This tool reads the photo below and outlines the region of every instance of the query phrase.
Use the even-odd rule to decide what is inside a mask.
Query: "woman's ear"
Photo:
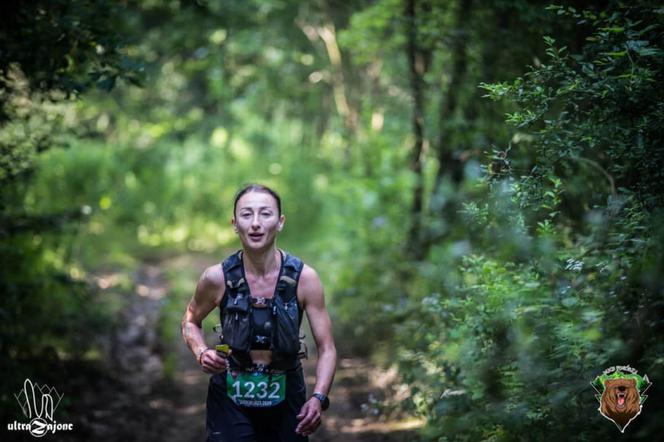
[[[280,218],[278,226],[278,231],[281,231],[283,228],[285,221],[285,217],[282,213],[282,215],[280,215]]]
[[[231,217],[231,223],[233,227],[233,230],[236,232],[234,233],[238,233],[238,230],[234,216],[232,219]]]

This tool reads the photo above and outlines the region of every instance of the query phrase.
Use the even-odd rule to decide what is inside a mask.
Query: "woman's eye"
[[[273,214],[270,212],[262,212],[262,215],[265,216],[270,216]]]

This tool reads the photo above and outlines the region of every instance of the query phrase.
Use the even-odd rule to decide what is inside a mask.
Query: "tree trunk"
[[[410,79],[410,83],[413,101],[412,128],[415,139],[410,163],[411,169],[415,175],[415,185],[413,191],[413,201],[411,211],[411,223],[406,246],[408,254],[420,260],[423,202],[424,197],[423,186],[423,169],[422,165],[424,144],[424,101],[423,96],[424,82],[423,78],[428,69],[431,56],[431,51],[422,49],[418,44],[417,37],[416,9],[415,0],[406,0],[405,13],[407,28],[407,51]]]
[[[453,136],[456,129],[451,126],[448,121],[454,118],[459,106],[459,96],[466,82],[467,64],[467,28],[472,4],[472,0],[461,0],[458,5],[455,30],[450,48],[451,54],[451,67],[450,80],[447,90],[442,96],[439,105],[439,133],[435,148],[439,165],[432,192],[432,202],[440,191],[445,177],[450,177],[453,184],[458,185],[463,181],[463,161],[455,153],[456,149],[453,143]],[[449,198],[444,213],[441,207],[429,207],[434,216],[444,217],[446,222],[438,231],[432,230],[421,231],[418,250],[414,257],[419,260],[423,260],[434,242],[440,240],[446,233],[445,226],[454,224],[457,210],[455,202]],[[470,115],[469,110],[463,113]]]
[[[452,64],[451,77],[447,92],[442,97],[440,104],[440,130],[437,145],[439,167],[436,176],[434,192],[438,191],[444,177],[448,175],[457,186],[463,179],[463,165],[459,158],[455,157],[455,150],[452,144],[454,129],[450,129],[446,123],[454,117],[459,103],[459,95],[464,84],[467,71],[467,24],[472,6],[472,0],[461,0],[458,7],[455,33],[451,48],[452,56]]]

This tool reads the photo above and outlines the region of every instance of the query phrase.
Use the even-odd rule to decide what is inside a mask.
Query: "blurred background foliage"
[[[132,292],[132,281],[120,279],[109,296],[97,275],[185,254],[201,254],[213,262],[238,245],[229,224],[234,193],[243,183],[258,181],[275,187],[282,194],[287,223],[279,244],[317,267],[324,282],[341,355],[366,355],[383,364],[395,364],[411,395],[398,406],[428,419],[421,440],[547,440],[553,433],[567,440],[605,440],[617,431],[600,416],[589,382],[608,365],[630,364],[653,379],[652,397],[662,393],[657,379],[664,379],[662,247],[664,243],[662,43],[664,9],[655,2],[590,2],[385,0],[247,1],[3,1],[0,22],[0,235],[2,296],[0,336],[3,412],[24,375],[49,370],[32,362],[105,359],[104,345]],[[165,299],[163,338],[171,338],[196,280],[172,283],[179,296]],[[646,402],[644,415],[631,424],[625,438],[652,440],[662,429],[661,410]]]

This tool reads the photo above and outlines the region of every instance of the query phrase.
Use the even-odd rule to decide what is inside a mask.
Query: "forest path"
[[[167,302],[167,297],[178,296],[175,307],[184,312],[188,298],[173,293],[167,275],[169,270],[175,268],[193,276],[191,280],[192,291],[198,276],[210,262],[207,258],[194,255],[183,255],[158,263],[145,263],[135,275],[136,295],[125,312],[130,319],[128,328],[116,340],[115,359],[127,360],[126,383],[138,389],[150,388],[145,405],[161,424],[158,432],[152,434],[155,440],[174,442],[203,441],[205,437],[205,405],[209,376],[201,371],[193,356],[182,340],[179,333],[175,333],[171,342],[156,343],[159,311]],[[392,403],[399,402],[395,370],[382,370],[370,364],[366,358],[356,357],[340,359],[330,400],[332,405],[324,414],[322,427],[310,438],[311,442],[343,441],[348,442],[396,442],[416,440],[416,429],[423,424],[420,420],[388,419],[378,413],[372,413],[371,398],[387,399]],[[170,355],[172,367],[169,378],[156,382],[154,374],[163,372],[164,361],[155,361],[155,352],[145,348],[162,348],[160,358]],[[309,394],[311,393],[315,379],[316,358],[314,353],[303,363]],[[209,332],[206,337],[208,344],[214,343],[216,337]],[[343,343],[338,341],[337,346],[343,349]]]

